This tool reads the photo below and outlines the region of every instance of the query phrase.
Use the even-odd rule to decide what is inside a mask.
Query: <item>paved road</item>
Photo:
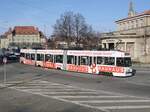
[[[150,71],[137,70],[137,74],[135,76],[126,78],[121,78],[101,76],[77,73],[62,71],[32,67],[34,66],[22,65],[17,63],[15,64],[11,64],[7,65],[7,84],[6,82],[7,87],[4,87],[3,80],[3,68],[1,65],[0,70],[1,87],[0,92],[0,110],[8,112],[9,111],[14,112],[18,111],[19,112],[61,112],[110,112],[150,112]]]

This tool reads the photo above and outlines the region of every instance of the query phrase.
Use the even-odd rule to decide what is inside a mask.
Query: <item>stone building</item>
[[[150,10],[145,11],[141,13],[137,13],[134,11],[132,1],[129,6],[129,8],[128,17],[118,20],[115,22],[117,26],[117,31],[111,32],[106,33],[102,34],[102,44],[103,48],[120,50],[125,51],[130,53],[133,61],[137,62],[146,63],[150,63]]]
[[[11,28],[6,32],[5,33],[0,40],[1,45],[0,47],[3,48],[8,48],[12,46],[16,46],[22,48],[27,48],[38,47],[44,45],[46,43],[46,39],[42,32],[38,30],[38,28],[33,27],[35,26],[15,26],[14,29],[11,29]]]

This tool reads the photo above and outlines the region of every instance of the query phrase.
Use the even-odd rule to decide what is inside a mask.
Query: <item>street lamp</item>
[[[2,31],[8,29],[8,25],[7,27],[8,24],[8,21],[0,21],[0,28]],[[1,31],[1,33],[2,33],[2,32]]]
[[[146,57],[147,53],[147,36],[146,38],[147,34],[147,27],[145,25],[144,30],[144,54]]]

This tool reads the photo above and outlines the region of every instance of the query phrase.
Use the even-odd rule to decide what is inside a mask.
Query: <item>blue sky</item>
[[[114,21],[115,21],[122,18],[127,17],[128,11],[128,7],[130,0],[0,0],[0,34],[8,30],[9,27],[17,26],[18,25],[33,25],[39,27],[40,30],[44,31],[47,35],[51,35],[51,34],[53,30],[52,26],[54,25],[56,21],[60,16],[60,15],[66,11],[72,11],[76,13],[81,13],[85,18],[87,23],[93,26],[94,30],[102,32],[107,31],[111,31],[115,30],[116,27]],[[145,10],[149,10],[150,8],[150,0],[132,0],[133,1],[134,7],[137,12],[142,12]]]

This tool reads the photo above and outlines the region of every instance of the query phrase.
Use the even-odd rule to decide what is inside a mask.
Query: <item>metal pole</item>
[[[4,63],[4,84],[6,84],[6,63]]]
[[[147,45],[147,36],[146,38],[147,33],[147,29],[146,28],[148,27],[144,27],[144,45],[145,43],[144,48],[144,54],[146,57],[147,53],[147,47],[146,49]]]

